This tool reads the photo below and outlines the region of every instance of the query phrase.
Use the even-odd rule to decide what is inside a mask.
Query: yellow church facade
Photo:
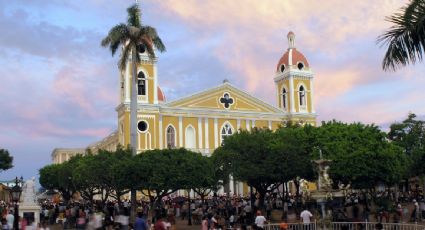
[[[265,102],[224,80],[222,84],[210,88],[179,99],[168,102],[158,83],[157,65],[158,59],[151,60],[146,53],[141,53],[142,63],[137,67],[138,97],[137,124],[138,130],[138,153],[142,154],[145,150],[183,147],[210,156],[215,149],[221,145],[224,137],[231,135],[240,130],[250,130],[255,127],[275,130],[284,122],[290,121],[303,124],[316,124],[316,115],[314,105],[314,75],[305,56],[295,48],[295,35],[291,31],[288,35],[288,48],[278,61],[274,76],[265,79],[264,84],[274,84],[275,91],[270,93],[276,95],[276,106]],[[119,103],[116,108],[117,116],[117,130],[102,140],[86,147],[94,152],[100,149],[114,150],[118,145],[125,146],[130,145],[130,101],[132,78],[131,68],[128,64],[126,69],[120,73],[119,98]],[[52,163],[61,163],[67,160],[75,154],[84,154],[84,149],[56,148],[52,154]]]

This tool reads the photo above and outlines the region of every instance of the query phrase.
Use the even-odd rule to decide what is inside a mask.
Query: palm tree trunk
[[[137,136],[137,73],[136,58],[137,52],[135,46],[132,50],[132,57],[131,61],[132,67],[132,78],[133,82],[131,90],[130,114],[130,136],[131,134],[130,143],[131,147],[133,156],[137,154],[138,143]],[[134,223],[136,215],[137,202],[136,193],[137,189],[133,188],[131,190],[131,202],[130,223]]]

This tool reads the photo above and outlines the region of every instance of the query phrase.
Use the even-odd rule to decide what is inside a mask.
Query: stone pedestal
[[[36,224],[40,223],[40,206],[39,206],[36,204],[28,205],[30,204],[23,204],[19,206],[19,214],[21,218],[24,217],[31,220],[31,221],[35,221]]]

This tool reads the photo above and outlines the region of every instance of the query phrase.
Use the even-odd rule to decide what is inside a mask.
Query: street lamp
[[[19,216],[18,203],[20,201],[20,197],[22,192],[22,188],[19,185],[19,181],[17,177],[16,177],[15,181],[15,185],[11,188],[11,193],[10,193],[12,201],[15,203],[14,214],[14,221],[13,226],[15,230],[18,230],[19,228],[18,222],[20,221],[18,220]]]

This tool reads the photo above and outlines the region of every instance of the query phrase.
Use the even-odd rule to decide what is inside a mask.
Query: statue
[[[26,204],[35,204],[36,193],[35,192],[35,177],[30,178],[32,179],[26,181],[23,186],[23,203]]]
[[[328,172],[330,167],[329,165],[331,161],[327,160],[325,160],[319,159],[321,160],[316,160],[315,163],[317,164],[319,173],[319,180],[318,178],[319,185],[319,189],[322,190],[331,190],[332,188],[332,181],[329,176]]]

